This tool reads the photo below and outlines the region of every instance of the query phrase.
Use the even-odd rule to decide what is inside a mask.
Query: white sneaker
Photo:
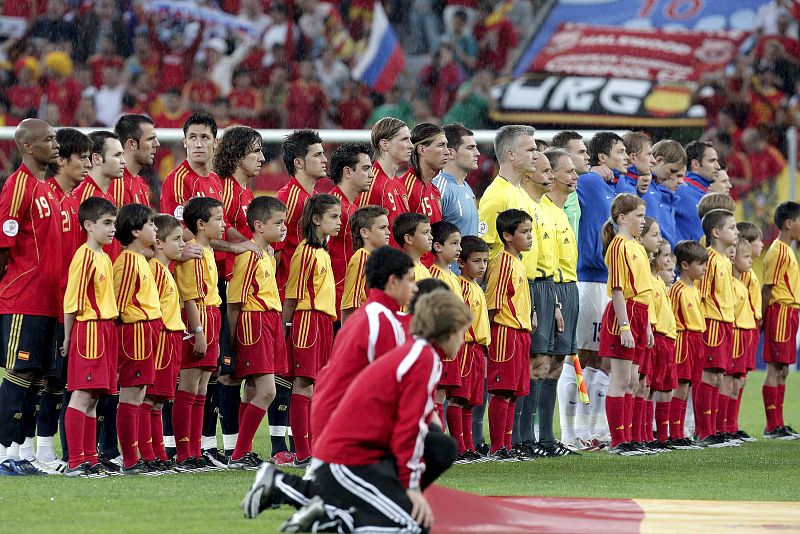
[[[37,459],[32,461],[32,464],[39,469],[49,474],[62,474],[68,469],[68,464],[60,459],[57,458],[52,461],[44,462]]]

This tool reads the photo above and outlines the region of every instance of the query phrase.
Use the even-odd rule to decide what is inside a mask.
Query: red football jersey
[[[62,253],[61,280],[59,298],[62,298],[66,287],[68,276],[68,268],[75,253],[78,249],[86,240],[86,236],[79,223],[78,216],[78,209],[79,205],[75,198],[65,192],[54,178],[51,177],[45,181],[50,187],[56,199],[60,206],[60,222],[62,234]]]
[[[210,105],[219,95],[219,89],[212,81],[190,81],[184,86],[183,93],[191,104]]]
[[[398,179],[391,177],[385,172],[376,160],[373,164],[373,180],[371,185],[369,191],[360,194],[357,200],[358,207],[370,205],[377,205],[382,206],[389,210],[388,218],[390,227],[392,229],[395,220],[399,214],[409,212],[407,195],[403,183]],[[398,249],[399,246],[390,234],[390,244]]]
[[[276,278],[281,296],[283,298],[288,277],[291,259],[295,250],[303,238],[300,222],[306,200],[312,195],[317,193],[316,188],[310,195],[298,181],[295,177],[291,177],[289,182],[276,193],[276,197],[287,206],[287,213],[285,222],[287,229],[286,240],[274,244],[273,247],[276,251],[280,251],[280,262],[277,268]]]
[[[105,194],[92,178],[87,175],[82,183],[77,186],[72,192],[71,195],[78,206],[85,200],[91,197],[98,197],[107,199],[114,204],[117,209],[121,208],[124,204],[125,193],[124,188],[124,183],[122,178],[112,180],[108,190]],[[122,249],[120,242],[114,238],[111,244],[104,246],[103,249],[109,256],[112,262],[117,258]]]
[[[328,251],[331,258],[332,267],[336,284],[336,306],[337,312],[340,308],[340,304],[344,287],[344,281],[348,262],[354,253],[350,222],[350,217],[358,208],[357,203],[349,201],[340,188],[337,186],[329,193],[341,201],[341,225],[339,233],[331,238],[328,243]]]
[[[242,234],[246,239],[252,239],[252,232],[247,223],[247,210],[254,197],[252,190],[247,187],[242,186],[232,177],[228,177],[223,180],[222,202],[223,202],[226,223],[230,225]],[[232,275],[235,255],[226,253],[225,270],[224,275],[226,280],[230,281]]]
[[[440,357],[434,347],[423,339],[411,339],[402,345],[388,352],[368,366],[351,381],[324,430],[316,439],[314,445],[314,456],[324,462],[348,465],[366,465],[376,463],[388,456],[395,458],[399,478],[404,487],[418,489],[424,468],[423,446],[434,405],[434,392],[441,375]]]
[[[50,79],[46,82],[45,89],[45,93],[48,104],[56,104],[60,112],[61,124],[69,125],[73,123],[74,113],[78,108],[81,100],[82,88],[81,84],[76,80],[71,78],[62,81]]]
[[[0,279],[0,314],[21,314],[54,317],[64,316],[60,299],[53,296],[59,294],[62,257],[61,238],[60,206],[51,188],[43,181],[38,180],[23,164],[7,179],[0,194],[0,216],[3,220],[0,235],[0,248],[8,249],[8,259],[6,271]]]
[[[150,207],[151,191],[148,183],[139,175],[133,176],[125,166],[123,176],[124,195],[123,204],[125,205],[133,203],[141,204]]]
[[[172,171],[165,179],[162,186],[161,201],[161,212],[174,215],[178,220],[183,221],[183,205],[190,199],[196,196],[208,196],[222,200],[222,183],[218,176],[213,172],[206,176],[201,176],[194,172],[186,159]]]
[[[441,221],[443,217],[441,207],[441,195],[438,189],[432,182],[425,184],[410,168],[402,177],[403,182],[408,193],[408,205],[411,212],[419,213],[428,216],[431,224]],[[430,267],[434,262],[435,259],[431,251],[421,256],[420,260],[426,267]]]

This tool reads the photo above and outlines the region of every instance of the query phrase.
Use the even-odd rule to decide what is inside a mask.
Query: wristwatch
[[[204,331],[203,327],[202,326],[198,326],[194,328],[193,327],[192,332],[194,334],[203,333]]]

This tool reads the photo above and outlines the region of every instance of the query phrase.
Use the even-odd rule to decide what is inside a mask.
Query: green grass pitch
[[[693,451],[677,451],[656,456],[628,458],[612,456],[603,452],[586,454],[581,457],[536,460],[532,462],[454,466],[439,482],[446,486],[485,495],[539,495],[591,497],[800,501],[800,441],[777,442],[760,439],[739,448]],[[252,481],[253,472],[218,472],[194,474],[177,474],[159,477],[115,477],[98,480],[70,480],[60,477],[0,478],[0,506],[3,532],[91,533],[126,532],[155,532],[186,533],[231,531],[260,533],[277,531],[279,524],[291,515],[291,508],[270,511],[253,521],[243,520],[239,503]],[[742,427],[754,435],[761,436],[764,418],[761,400],[762,373],[752,373],[741,409]],[[800,424],[800,376],[792,374],[789,380],[785,410],[787,422]],[[268,437],[265,424],[256,441],[256,451],[267,457]]]

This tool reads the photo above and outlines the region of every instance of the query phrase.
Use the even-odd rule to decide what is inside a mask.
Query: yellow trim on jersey
[[[9,212],[9,216],[15,218],[19,218],[19,211],[27,189],[27,180],[29,179],[29,175],[21,170],[16,173],[16,181],[14,185],[14,191]]]

